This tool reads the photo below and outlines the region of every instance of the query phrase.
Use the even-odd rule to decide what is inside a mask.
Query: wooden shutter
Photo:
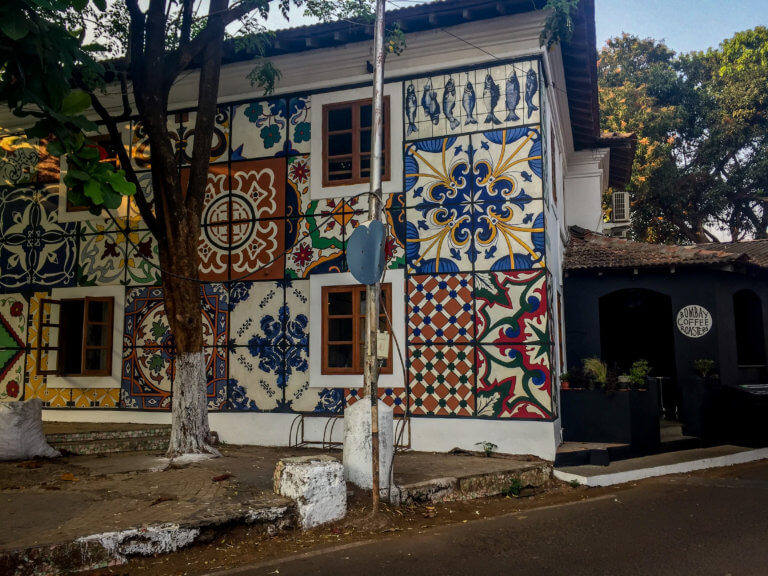
[[[60,352],[61,348],[60,341],[61,300],[41,299],[38,320],[36,368],[37,375],[54,375],[59,373]],[[58,322],[53,322],[52,318],[57,318]]]

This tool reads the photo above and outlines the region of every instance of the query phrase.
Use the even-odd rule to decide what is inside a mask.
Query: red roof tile
[[[570,228],[570,240],[565,254],[564,269],[569,270],[639,268],[681,265],[719,265],[737,263],[749,264],[763,268],[768,268],[768,240],[716,244],[718,243],[685,246],[649,244],[605,236],[575,226]]]

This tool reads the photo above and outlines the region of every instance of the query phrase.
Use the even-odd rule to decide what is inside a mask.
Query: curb
[[[567,482],[576,482],[589,487],[610,486],[652,477],[691,472],[698,470],[736,465],[768,458],[768,448],[754,449],[727,455],[705,458],[672,464],[626,471],[586,476],[554,469],[554,477]]]
[[[431,502],[443,502],[483,498],[500,495],[516,481],[523,487],[539,487],[551,479],[553,468],[549,465],[533,465],[528,467],[476,475],[440,478],[406,485],[393,485],[391,494],[390,503],[396,506],[405,504]]]
[[[80,537],[72,541],[0,552],[0,574],[11,576],[40,576],[50,574],[70,573],[124,564],[130,556],[145,556],[173,552],[191,544],[205,531],[225,524],[238,523],[257,525],[268,534],[293,528],[298,524],[294,503],[289,505],[254,508],[246,507],[235,514],[203,517],[198,520],[181,524],[164,523],[112,532],[108,532]]]

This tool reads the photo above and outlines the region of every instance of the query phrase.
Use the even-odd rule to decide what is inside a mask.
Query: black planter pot
[[[623,443],[629,444],[634,451],[652,451],[660,445],[658,390],[655,381],[649,381],[648,390],[622,390],[607,392],[600,390],[573,389],[561,391],[561,410],[565,441],[577,442]]]

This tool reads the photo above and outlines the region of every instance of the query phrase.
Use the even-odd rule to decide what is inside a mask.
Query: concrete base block
[[[345,410],[344,423],[343,462],[346,479],[361,488],[366,489],[372,489],[371,420],[370,403],[366,397]],[[389,488],[392,458],[394,446],[393,409],[379,400],[378,405],[379,435],[379,459],[380,489],[385,490]]]
[[[274,492],[296,501],[300,525],[305,529],[343,518],[346,513],[346,488],[343,465],[337,460],[327,455],[285,458],[279,461],[274,474]]]

